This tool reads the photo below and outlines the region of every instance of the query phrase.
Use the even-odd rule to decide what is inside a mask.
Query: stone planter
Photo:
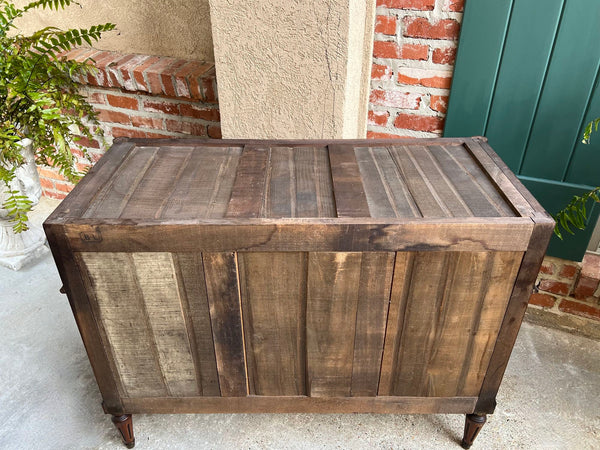
[[[13,233],[13,223],[9,221],[8,211],[0,207],[0,264],[13,270],[19,270],[26,264],[37,259],[49,251],[42,228],[38,224],[28,223],[29,230],[19,233]],[[35,206],[41,197],[41,188],[30,139],[21,140],[23,154],[27,163],[17,169],[15,178],[11,184],[11,190],[19,190],[31,200]],[[7,194],[5,186],[0,186],[0,206],[7,200]]]

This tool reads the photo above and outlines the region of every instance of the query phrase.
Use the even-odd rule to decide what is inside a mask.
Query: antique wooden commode
[[[45,222],[45,229],[105,404],[129,447],[134,446],[131,413],[290,412],[467,413],[463,446],[468,448],[495,405],[495,400],[554,222],[481,137],[468,139],[327,141],[119,140]]]

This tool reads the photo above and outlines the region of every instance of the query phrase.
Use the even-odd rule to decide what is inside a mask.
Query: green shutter
[[[600,184],[600,135],[593,136],[591,145],[581,145],[582,130],[587,122],[600,115],[600,93],[597,89],[600,59],[600,0],[469,0],[466,4],[444,136],[486,135],[491,145],[549,212],[554,213],[566,205],[573,195],[583,193]],[[589,212],[587,229],[572,236],[567,234],[563,242],[553,237],[548,254],[574,260],[582,259],[600,209],[596,204]]]

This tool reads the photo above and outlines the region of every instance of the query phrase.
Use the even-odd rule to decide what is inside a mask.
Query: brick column
[[[300,2],[274,2],[266,0],[249,0],[241,2],[210,0],[216,71],[218,83],[222,133],[224,138],[351,138],[364,137],[366,133],[367,100],[369,87],[374,9],[373,0],[315,0]]]

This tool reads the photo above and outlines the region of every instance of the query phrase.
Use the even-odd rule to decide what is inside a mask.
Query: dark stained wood
[[[307,332],[306,341],[308,392],[311,397],[325,397],[350,396],[352,383],[355,329],[356,325],[361,262],[362,253],[326,252],[310,252],[308,260],[307,302],[306,324]]]
[[[501,192],[517,211],[521,215],[526,217],[531,216],[534,210],[526,199],[522,195],[512,182],[508,178],[501,168],[491,159],[489,155],[481,146],[478,140],[471,139],[466,141],[464,145],[478,162],[484,169],[496,185],[498,192]]]
[[[82,217],[113,218],[119,217],[150,166],[154,161],[159,150],[159,147],[146,147],[140,149],[136,148],[132,150],[122,162],[111,178],[109,182],[102,186],[100,192],[95,196],[94,201],[82,215]]]
[[[354,341],[354,353],[352,367],[351,395],[357,397],[376,396],[378,390],[384,339],[390,298],[391,284],[394,268],[395,254],[383,252],[367,252],[362,254],[358,292],[358,300]]]
[[[356,147],[355,151],[371,216],[376,218],[381,217],[421,217],[421,213],[410,192],[397,165],[391,156],[388,148],[370,147]]]
[[[59,206],[47,219],[50,222],[54,221],[61,222],[61,219],[68,217],[80,217],[90,205],[103,186],[109,181],[122,162],[135,147],[135,143],[131,141],[115,139],[115,143],[97,163],[90,169],[88,173],[74,188],[71,194],[64,199]]]
[[[202,257],[201,253],[180,253],[173,255],[174,263],[177,268],[178,284],[183,291],[181,295],[182,300],[182,310],[184,318],[187,322],[187,327],[197,375],[202,396],[215,396],[220,394],[210,315],[203,268]]]
[[[478,435],[481,429],[486,422],[486,415],[466,414],[465,425],[463,437],[461,443],[462,448],[469,449],[472,445],[475,439]]]
[[[236,258],[235,253],[203,253],[203,262],[214,344],[221,396],[225,397],[234,396],[244,396],[248,394],[243,335]]]
[[[229,218],[242,217],[252,218],[261,217],[264,203],[264,194],[267,176],[267,168],[270,155],[269,148],[262,148],[246,145],[243,150],[238,164],[237,173],[225,216]]]
[[[133,413],[238,412],[365,412],[486,414],[493,412],[496,395],[554,222],[481,138],[455,139],[362,141],[120,140],[44,224],[49,241],[108,412],[118,417]],[[472,442],[475,427],[469,421],[464,444]]]
[[[132,415],[130,414],[123,415],[112,415],[112,421],[120,433],[124,444],[128,449],[134,448],[135,444],[135,439],[133,430]]]
[[[505,203],[504,199],[495,190],[487,180],[483,179],[476,179],[473,174],[476,168],[475,165],[464,167],[457,158],[457,154],[466,153],[463,147],[430,146],[429,150],[431,154],[435,159],[438,165],[442,166],[447,177],[448,181],[452,183],[456,192],[464,201],[473,215],[485,217],[512,216],[513,212]],[[492,189],[485,189],[481,184],[488,184]]]
[[[366,198],[358,164],[353,147],[348,145],[329,145],[328,149],[335,200],[336,209],[338,217],[370,217],[368,203]]]
[[[232,221],[189,222],[185,224],[170,224],[162,222],[141,222],[126,224],[116,221],[107,220],[100,222],[91,221],[86,224],[84,219],[64,227],[74,251],[112,252],[125,250],[134,252],[157,251],[190,252],[207,251],[211,252],[238,251],[525,251],[533,224],[529,218],[489,218],[484,220],[478,219],[447,220],[439,219],[421,222],[417,219],[396,222],[376,220],[345,221],[341,219],[296,219],[288,222],[256,219],[239,219]]]
[[[306,346],[306,286],[307,254],[299,252],[283,253],[270,252],[266,253],[239,253],[238,258],[248,372],[249,395],[305,395]]]
[[[539,219],[533,230],[528,248],[523,258],[506,311],[484,379],[475,411],[479,414],[493,413],[496,405],[495,398],[501,382],[524,316],[530,296],[546,250],[554,228],[554,221],[550,219]]]
[[[98,325],[94,316],[89,297],[79,269],[76,265],[75,260],[62,226],[57,224],[53,225],[46,223],[44,229],[64,287],[67,293],[67,297],[83,342],[106,407],[122,413],[122,403],[117,384],[118,375],[111,366],[105,343],[102,342]]]
[[[170,195],[165,201],[161,214],[162,219],[223,218],[227,210],[227,203],[230,198],[241,152],[241,147],[222,148],[206,147],[194,148],[189,162],[185,166]]]
[[[177,413],[387,413],[402,414],[406,413],[415,414],[472,413],[477,397],[453,397],[447,398],[419,397],[331,397],[279,396],[275,397],[265,396],[249,396],[247,397],[227,397],[157,398],[124,399],[124,407],[133,414],[140,413],[164,413],[168,414]]]
[[[121,219],[157,219],[161,218],[168,201],[191,159],[194,149],[187,147],[160,148],[159,157],[154,158],[137,187],[131,195],[120,215]]]

